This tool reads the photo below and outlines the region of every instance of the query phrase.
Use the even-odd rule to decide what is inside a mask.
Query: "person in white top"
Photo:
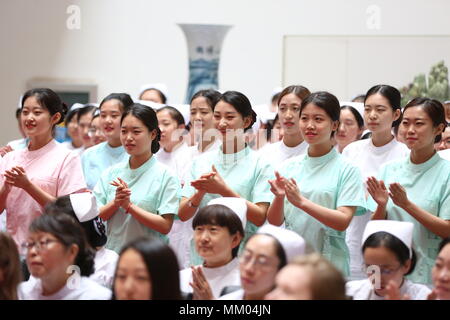
[[[221,94],[217,91],[211,89],[207,90],[200,90],[192,97],[190,105],[190,115],[191,131],[196,141],[195,145],[188,147],[186,152],[178,155],[177,164],[181,161],[186,169],[184,175],[187,175],[194,159],[207,152],[216,151],[220,146],[222,142],[220,133],[214,128],[213,115],[215,104],[219,101]],[[192,226],[192,218],[184,222],[180,220],[176,219],[169,234],[170,245],[177,255],[180,267],[183,269],[189,267],[189,263],[190,241],[193,235]],[[187,177],[179,177],[183,185]]]
[[[118,258],[118,254],[112,250],[104,248],[107,240],[106,231],[106,227],[102,220],[98,217],[99,212],[95,198],[93,194],[89,192],[83,192],[69,195],[58,198],[55,202],[55,206],[59,208],[59,212],[68,214],[77,220],[84,229],[87,239],[88,245],[95,251],[94,272],[89,278],[99,284],[108,288],[112,287],[114,275]]]
[[[215,150],[221,145],[220,134],[214,128],[213,116],[215,104],[219,101],[221,94],[215,90],[210,89],[208,90],[203,90],[199,91],[192,97],[190,105],[190,121],[195,139],[196,143],[194,146],[189,147],[189,159],[186,161],[191,161],[196,157],[205,152]]]
[[[438,152],[439,156],[444,159],[450,161],[450,149],[445,149],[447,150],[442,150]]]
[[[48,299],[75,300],[106,300],[111,298],[111,291],[88,278],[94,272],[94,252],[88,245],[83,229],[75,219],[65,214],[60,214],[59,208],[52,203],[47,206],[43,215],[34,220],[29,228],[29,235],[23,247],[26,252],[26,259],[28,268],[33,278],[19,285],[19,300],[44,300]]]
[[[365,125],[372,133],[370,138],[353,142],[346,146],[342,154],[348,161],[360,169],[364,182],[371,176],[377,176],[378,171],[383,164],[389,161],[403,158],[409,155],[409,149],[402,143],[396,140],[392,132],[392,127],[398,126],[401,115],[401,93],[395,88],[388,85],[376,85],[368,90],[365,97],[364,106],[364,119]],[[346,241],[350,254],[350,279],[354,280],[358,279],[362,279],[366,276],[361,272],[362,257],[360,251],[362,233],[371,216],[369,212],[361,212],[357,211],[351,222],[346,234]],[[366,199],[368,194],[366,190]]]
[[[387,299],[394,300],[403,299],[426,300],[431,291],[427,286],[420,284],[415,284],[404,277],[413,272],[416,261],[416,256],[412,247],[412,241],[414,225],[410,222],[405,222],[386,220],[375,220],[369,222],[366,227],[362,239],[362,250],[364,258],[364,266],[362,266],[367,274],[368,279],[351,281],[346,284],[347,291],[347,295],[353,297],[353,300],[383,300]]]
[[[345,147],[351,143],[360,139],[364,129],[364,121],[361,115],[357,109],[351,106],[345,105],[341,107],[339,126],[337,132],[335,136],[336,146],[339,153],[342,153]]]
[[[299,124],[300,122],[300,106],[302,102],[310,93],[308,89],[299,85],[293,85],[285,88],[281,93],[278,102],[278,116],[284,134],[282,140],[265,146],[259,151],[259,155],[276,168],[280,166],[283,161],[289,158],[300,155],[305,154],[308,146],[300,132]]]
[[[197,252],[204,260],[203,265],[195,266],[180,271],[180,283],[181,291],[188,293],[192,292],[194,300],[208,300],[218,298],[225,287],[230,286],[240,286],[239,263],[237,256],[240,243],[244,236],[244,230],[246,222],[247,207],[246,200],[241,198],[230,198],[224,197],[211,200],[208,205],[200,209],[195,216],[193,222],[195,247]]]
[[[161,137],[159,142],[161,147],[159,151],[155,155],[157,160],[169,167],[172,171],[180,180],[183,186],[183,182],[182,180],[188,169],[189,161],[186,162],[185,155],[188,151],[188,146],[184,142],[182,137],[185,132],[185,121],[183,115],[175,107],[165,106],[157,111],[158,125],[161,132]]]
[[[270,292],[275,286],[275,279],[277,272],[287,264],[292,261],[294,257],[304,254],[305,248],[305,242],[303,238],[296,233],[290,230],[268,224],[259,229],[257,233],[250,237],[246,244],[244,249],[240,256],[240,272],[242,289],[240,289],[220,297],[219,300],[263,300],[266,294]]]
[[[113,293],[112,300],[181,300],[178,263],[175,255],[168,245],[161,240],[155,237],[141,237],[132,241],[124,246],[121,251],[114,280]]]

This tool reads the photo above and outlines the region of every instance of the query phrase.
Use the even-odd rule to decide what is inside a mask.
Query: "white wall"
[[[209,23],[234,25],[223,43],[219,80],[222,89],[235,89],[244,92],[255,103],[263,103],[269,99],[273,87],[281,85],[283,36],[288,34],[319,35],[425,35],[450,34],[450,1],[444,0],[372,0],[319,0],[313,1],[291,0],[49,0],[0,0],[0,89],[2,117],[0,117],[0,145],[19,136],[13,116],[19,95],[26,89],[26,83],[32,78],[39,77],[95,81],[99,86],[99,98],[113,91],[125,91],[135,96],[141,84],[149,82],[164,82],[169,86],[171,102],[182,102],[186,91],[188,75],[187,49],[183,34],[175,23]],[[66,10],[73,3],[81,8],[81,30],[69,30],[66,26],[67,15]],[[366,25],[368,5],[377,4],[381,10],[380,30],[369,30]]]

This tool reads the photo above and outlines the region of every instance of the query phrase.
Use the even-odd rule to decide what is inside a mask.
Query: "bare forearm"
[[[373,220],[385,220],[386,218],[386,205],[380,205],[378,204],[376,209],[371,218]]]
[[[186,221],[193,217],[204,196],[205,193],[197,192],[194,195],[189,198],[183,198],[181,199],[179,208],[178,215],[181,221]],[[194,207],[189,206],[189,200],[191,203]]]
[[[99,213],[100,218],[105,221],[109,220],[115,213],[120,207],[113,202],[115,201],[112,201],[100,208]]]
[[[409,213],[413,217],[426,228],[433,233],[437,235],[442,238],[446,238],[446,237],[450,236],[450,221],[444,220],[438,217],[431,214],[425,210],[419,207],[415,204],[409,201],[409,202],[403,209]]]
[[[269,203],[261,203],[255,204],[251,202],[247,201],[247,214],[248,220],[257,226],[262,226],[264,223],[266,219]]]
[[[278,226],[282,225],[284,221],[284,198],[286,197],[275,197],[274,201],[271,204],[268,210],[267,214],[267,218],[270,224],[272,224]]]
[[[333,229],[340,231],[346,230],[351,221],[352,214],[348,214],[340,211],[327,208],[317,204],[303,197],[301,207],[299,208],[325,225]]]
[[[33,183],[30,183],[24,190],[36,201],[42,206],[44,206],[48,203],[53,202],[57,199],[43,190],[38,186]]]
[[[169,233],[172,227],[173,221],[173,214],[172,218],[166,217],[161,216],[147,211],[133,204],[131,204],[128,209],[128,213],[133,215],[133,217],[141,223],[149,228],[154,230],[160,233],[165,234]]]

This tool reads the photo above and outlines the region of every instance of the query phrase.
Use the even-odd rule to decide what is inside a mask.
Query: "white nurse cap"
[[[70,107],[69,112],[71,112],[78,109],[85,107],[85,105],[80,103],[75,103]]]
[[[156,89],[163,93],[166,98],[166,103],[169,99],[168,94],[168,89],[166,84],[162,83],[149,83],[151,84],[146,84],[142,86],[141,86],[139,95],[138,96],[138,100],[142,94],[146,91],[152,89]]]
[[[364,231],[362,239],[362,245],[366,241],[368,237],[378,232],[385,232],[390,234],[394,236],[404,243],[409,250],[410,254],[410,257],[412,257],[412,249],[411,251],[412,244],[412,240],[414,225],[412,222],[407,222],[388,220],[374,220],[368,222]]]
[[[70,200],[75,214],[80,222],[85,222],[93,219],[97,217],[99,213],[95,197],[91,192],[87,192],[80,193],[70,194]]]
[[[354,102],[340,101],[340,105],[341,107],[346,106],[350,106],[356,109],[363,119],[364,117],[364,103],[360,102]]]
[[[244,231],[246,226],[247,205],[246,200],[242,198],[232,197],[220,197],[222,198],[217,198],[212,200],[208,202],[208,205],[220,204],[225,206],[232,210],[239,218],[241,220]]]
[[[296,232],[269,224],[266,224],[257,230],[257,234],[268,234],[272,236],[277,239],[283,248],[286,256],[287,264],[295,257],[304,254],[306,245],[304,239],[299,235]]]

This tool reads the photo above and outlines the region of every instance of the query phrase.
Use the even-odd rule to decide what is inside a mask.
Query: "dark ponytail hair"
[[[29,232],[42,232],[49,233],[56,237],[61,242],[64,247],[68,248],[75,243],[78,246],[79,250],[74,262],[80,269],[82,276],[88,276],[94,273],[94,263],[95,253],[87,243],[85,232],[79,223],[72,217],[66,214],[61,214],[60,208],[53,203],[50,203],[45,207],[44,214],[34,220],[29,227]]]
[[[251,104],[248,98],[243,94],[239,92],[235,91],[228,91],[223,93],[220,98],[218,102],[223,101],[227,103],[232,105],[236,110],[243,118],[250,117],[251,122],[245,129],[244,127],[244,132],[251,128],[254,123],[256,122],[257,116],[255,112],[252,108]]]
[[[122,115],[121,120],[121,124],[126,116],[131,115],[139,119],[147,128],[151,132],[156,129],[156,136],[151,145],[151,151],[154,155],[161,148],[159,143],[161,135],[161,132],[158,125],[158,121],[156,113],[153,109],[147,106],[137,103],[132,105],[131,105],[129,109]]]
[[[117,100],[119,103],[121,110],[122,113],[125,113],[133,103],[133,101],[129,94],[125,93],[111,93],[102,100],[99,106],[99,109],[101,109],[102,105],[106,102],[110,100]]]
[[[412,257],[410,257],[410,252],[407,246],[399,239],[393,235],[389,233],[380,231],[373,234],[367,238],[362,247],[363,254],[366,248],[375,248],[384,247],[388,249],[393,253],[394,253],[401,265],[405,265],[406,262],[411,259],[411,265],[409,270],[405,275],[411,274],[414,270],[416,264],[417,258],[415,251],[411,248],[412,253]]]
[[[56,115],[54,114],[60,113],[60,118],[58,122],[54,126],[63,122],[68,111],[68,107],[54,91],[48,88],[34,88],[36,89],[31,89],[25,92],[22,98],[21,103],[21,109],[23,109],[25,101],[30,97],[34,96],[41,107],[42,107],[48,110],[51,116]]]
[[[401,111],[401,95],[398,89],[389,85],[375,85],[367,91],[364,101],[364,105],[369,97],[377,93],[381,95],[389,101],[390,106],[394,113],[397,109]],[[393,128],[398,128],[401,121],[401,116],[391,124]]]
[[[409,102],[407,104],[404,108],[403,113],[409,108],[419,106],[425,111],[432,121],[435,128],[441,124],[444,124],[444,131],[448,124],[445,117],[445,110],[443,105],[438,100],[427,98],[423,98],[419,97],[413,99]],[[435,139],[434,143],[440,142],[442,137],[442,131],[441,134],[437,135]]]

